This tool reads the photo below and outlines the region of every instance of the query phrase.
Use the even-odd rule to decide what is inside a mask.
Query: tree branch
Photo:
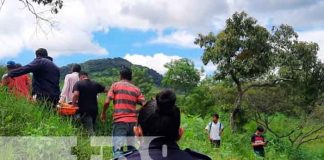
[[[252,84],[246,87],[243,91],[244,92],[245,92],[252,88],[268,87],[273,87],[279,83],[281,81],[289,81],[289,79],[285,79],[282,78],[274,80],[271,82],[262,83],[256,84]]]
[[[6,0],[0,0],[0,12],[2,8]]]
[[[297,149],[301,147],[301,145],[306,144],[304,143],[308,143],[312,141],[317,140],[324,138],[324,135],[317,135],[316,137],[305,140],[304,139],[301,143],[300,142],[296,148],[297,148]]]

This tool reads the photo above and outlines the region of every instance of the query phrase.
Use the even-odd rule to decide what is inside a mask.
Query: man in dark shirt
[[[96,82],[90,80],[87,73],[85,72],[80,72],[79,75],[80,81],[79,81],[74,85],[73,90],[73,95],[72,102],[74,106],[78,106],[79,107],[78,114],[79,114],[81,118],[81,122],[83,126],[87,131],[89,135],[93,135],[95,134],[94,129],[95,123],[96,125],[96,120],[98,113],[98,107],[97,94],[105,91],[105,87]]]
[[[264,147],[266,144],[266,143],[265,139],[263,135],[264,131],[264,128],[260,126],[256,128],[258,129],[257,130],[256,133],[252,135],[251,139],[251,143],[253,147],[254,151],[256,155],[261,157],[265,157],[265,154]]]
[[[27,65],[14,70],[8,73],[8,77],[11,78],[17,77],[28,73],[33,73],[32,90],[32,95],[38,100],[47,102],[49,106],[54,107],[55,107],[58,102],[60,94],[59,81],[60,77],[60,73],[59,69],[53,62],[48,59],[48,54],[46,49],[41,48],[36,51],[36,58],[32,62]]]

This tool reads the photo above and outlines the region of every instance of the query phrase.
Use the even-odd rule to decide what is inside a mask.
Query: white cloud
[[[194,45],[195,36],[190,33],[186,31],[177,31],[167,35],[161,35],[157,37],[157,38],[150,41],[150,43],[155,44],[168,44],[175,45],[187,48],[198,48],[198,46],[196,45]]]
[[[313,30],[309,31],[306,31],[297,33],[299,34],[299,39],[305,41],[309,41],[310,43],[310,41],[318,43],[318,44],[320,48],[318,56],[323,62],[324,60],[324,30]]]
[[[145,66],[152,69],[156,70],[158,73],[163,74],[167,72],[167,69],[163,66],[167,63],[172,61],[173,60],[181,59],[181,57],[173,55],[174,56],[169,56],[163,53],[157,53],[151,56],[149,55],[133,54],[126,54],[124,58],[134,64]]]
[[[324,24],[323,13],[324,1],[317,0],[311,1],[298,0],[292,1],[273,0],[264,2],[257,0],[248,1],[244,0],[228,0],[224,1],[206,0],[201,1],[193,0],[179,0],[176,2],[169,0],[102,0],[65,0],[63,8],[57,15],[53,15],[47,14],[46,16],[58,22],[56,27],[47,35],[40,32],[35,36],[35,17],[22,7],[21,1],[13,0],[7,0],[0,13],[0,58],[17,56],[19,52],[26,49],[33,50],[42,47],[47,47],[51,55],[58,56],[64,54],[73,54],[77,53],[88,54],[106,54],[109,52],[94,39],[94,32],[109,32],[109,28],[133,29],[145,31],[149,30],[161,33],[168,29],[175,31],[167,35],[159,34],[150,43],[170,44],[188,48],[195,47],[192,43],[197,33],[201,33],[205,34],[210,31],[217,32],[223,28],[226,20],[235,11],[245,11],[259,20],[261,24],[269,26],[283,23],[292,25],[298,30],[302,30],[307,31],[316,29],[323,30]],[[322,41],[319,36],[313,35],[316,37],[309,37],[310,40]],[[44,10],[43,6],[37,6],[37,10]]]

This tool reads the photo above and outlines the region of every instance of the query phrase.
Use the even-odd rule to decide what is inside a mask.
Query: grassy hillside
[[[5,90],[1,87],[0,94],[0,108],[2,115],[1,119],[0,136],[79,136],[78,142],[79,146],[74,149],[74,153],[79,155],[80,159],[87,159],[89,154],[99,154],[99,148],[93,148],[89,147],[89,140],[83,135],[83,131],[79,129],[69,119],[60,117],[51,111],[44,109],[43,110],[41,105],[28,102],[23,99],[19,99],[7,94]],[[182,115],[182,125],[185,129],[185,134],[180,142],[179,142],[182,148],[190,148],[206,154],[210,156],[214,159],[254,159],[249,140],[251,135],[254,131],[256,125],[253,123],[249,123],[245,126],[246,132],[241,134],[231,134],[231,133],[228,127],[228,120],[224,113],[222,117],[222,123],[226,126],[221,149],[215,149],[211,148],[204,131],[205,126],[209,121],[209,117],[205,118],[197,117],[199,116]],[[297,153],[292,152],[283,142],[282,146],[278,146],[278,143],[275,143],[270,134],[267,134],[267,138],[271,141],[266,149],[267,153],[267,159],[317,159],[319,160],[324,158],[324,154],[322,149],[324,146],[322,141],[310,143]],[[97,136],[110,135],[111,131],[111,121],[106,124],[98,124]],[[111,156],[111,148],[107,147],[105,150],[105,159],[109,159]],[[102,106],[103,98],[101,95],[100,102],[100,106]],[[108,114],[111,115],[111,109]]]
[[[138,68],[147,70],[148,75],[146,76],[150,76],[153,80],[154,84],[159,85],[161,85],[161,82],[163,77],[159,73],[152,69],[143,66],[135,65],[126,60],[122,58],[117,58],[109,59],[111,58],[107,58],[105,59],[90,60],[80,64],[83,70],[90,73],[91,75],[97,77],[99,74],[101,78],[102,77],[106,76],[107,77],[117,76],[118,78],[118,73],[119,69],[123,66],[130,67],[138,67]],[[71,68],[73,64],[69,64],[69,65],[61,67],[61,79],[63,79],[67,73],[68,74],[71,70]]]

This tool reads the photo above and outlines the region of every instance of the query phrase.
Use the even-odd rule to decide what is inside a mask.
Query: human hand
[[[103,123],[106,121],[106,114],[105,113],[101,113],[101,114],[100,118]]]

